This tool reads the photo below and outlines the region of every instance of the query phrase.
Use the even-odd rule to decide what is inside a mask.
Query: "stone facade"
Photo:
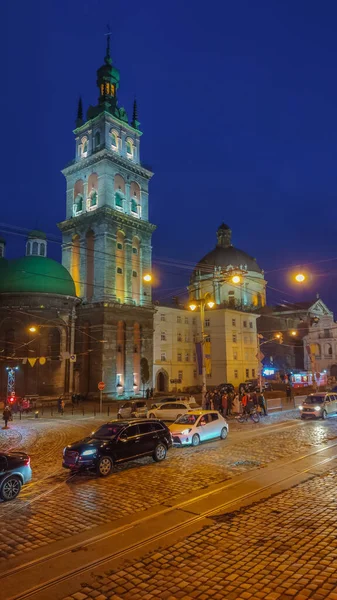
[[[76,343],[75,390],[85,394],[97,395],[97,383],[103,380],[106,385],[104,394],[108,397],[128,397],[142,393],[140,365],[141,357],[146,359],[152,376],[152,356],[153,311],[150,285],[144,282],[144,275],[151,272],[152,258],[151,236],[155,226],[148,222],[148,187],[152,172],[140,163],[140,132],[135,105],[132,123],[128,123],[125,110],[118,107],[117,96],[120,73],[113,67],[108,48],[105,63],[97,72],[97,82],[100,94],[98,105],[89,109],[85,123],[80,108],[75,133],[75,158],[63,171],[67,183],[66,202],[66,220],[59,224],[63,239],[62,263],[70,272],[75,283],[77,295],[83,300],[78,312]],[[152,387],[151,378],[145,385]]]
[[[196,359],[196,342],[201,342],[201,326],[199,313],[193,313],[188,309],[181,306],[163,306],[157,305],[154,319],[154,356],[153,379],[156,391],[183,391],[187,388],[200,387],[202,382]],[[236,386],[248,379],[258,377],[257,340],[256,320],[259,316],[253,313],[227,309],[217,307],[210,310],[205,311],[205,341],[209,343],[210,361],[210,368],[207,378],[207,385],[213,387],[225,382],[231,383]]]

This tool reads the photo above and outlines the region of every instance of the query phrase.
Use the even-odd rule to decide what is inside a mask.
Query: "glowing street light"
[[[152,281],[152,275],[149,273],[148,273],[143,276],[143,280],[148,283]]]
[[[214,307],[215,303],[213,300],[211,300],[207,302],[208,307],[211,309]]]
[[[29,327],[29,332],[34,333],[38,332],[37,331],[37,330],[36,326],[33,326],[33,325]]]
[[[189,305],[190,310],[195,311],[197,307],[197,305],[192,303],[192,304]]]
[[[239,284],[241,281],[241,279],[239,275],[234,275],[232,278],[232,283],[237,284]]]
[[[292,330],[291,333],[292,336],[296,336],[297,335],[297,331],[296,330]]]
[[[297,275],[296,273],[295,280],[299,283],[303,283],[305,281],[306,277],[303,273],[298,273]]]

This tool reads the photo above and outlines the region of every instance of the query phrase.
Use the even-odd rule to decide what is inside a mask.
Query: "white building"
[[[313,306],[312,314],[314,314],[310,321],[307,335],[303,338],[304,350],[304,365],[306,370],[322,373],[325,371],[328,375],[337,377],[337,325],[334,320],[333,312],[329,310],[322,300],[318,299]]]
[[[153,379],[156,390],[164,392],[173,391],[181,391],[201,385],[202,381],[197,362],[196,349],[196,343],[201,341],[201,332],[200,313],[193,313],[188,309],[181,306],[158,306],[154,318],[154,356]],[[207,375],[207,384],[212,387],[225,382],[231,383],[235,386],[249,378],[254,378],[258,376],[257,341],[256,321],[259,315],[253,313],[215,307],[205,312],[205,341],[209,343],[210,357],[210,369]]]

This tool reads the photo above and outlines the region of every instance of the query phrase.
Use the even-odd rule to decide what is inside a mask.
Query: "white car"
[[[173,445],[177,446],[188,445],[197,446],[200,442],[210,440],[216,438],[226,439],[229,427],[225,418],[218,411],[196,410],[190,410],[189,412],[181,416],[169,427],[172,437]]]
[[[184,414],[192,408],[194,408],[194,404],[192,404],[186,401],[175,401],[173,402],[168,402],[162,403],[156,406],[151,407],[151,408],[147,413],[147,418],[157,418],[163,420],[168,420],[175,421],[179,417]],[[195,404],[196,408],[198,406]]]

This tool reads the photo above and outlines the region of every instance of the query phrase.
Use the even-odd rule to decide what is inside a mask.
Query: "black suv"
[[[30,457],[26,454],[22,452],[11,452],[7,453],[0,453],[0,498],[4,501],[14,500],[18,495],[21,489],[22,485],[30,481],[32,474],[30,463]]]
[[[103,425],[88,437],[78,442],[68,445],[63,452],[63,467],[76,471],[83,469],[95,469],[100,476],[106,476],[110,474],[115,464],[145,456],[152,456],[155,461],[159,462],[165,459],[168,450],[172,445],[171,433],[163,422],[155,419],[149,419],[146,421],[142,420],[124,421],[112,421]]]

